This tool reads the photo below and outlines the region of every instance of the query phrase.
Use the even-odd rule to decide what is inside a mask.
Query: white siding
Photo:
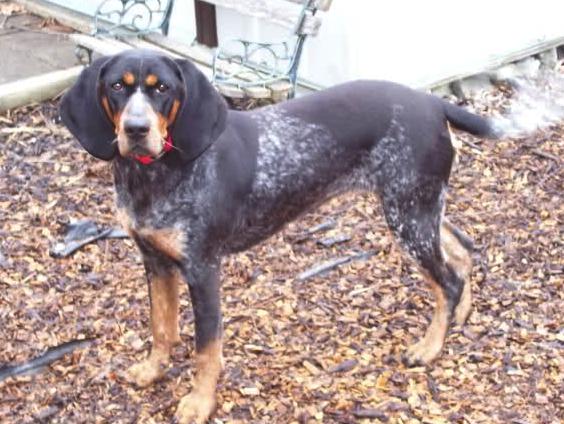
[[[456,73],[471,68],[479,70],[489,57],[520,49],[544,39],[564,35],[564,0],[465,0],[461,1],[443,0],[390,0],[386,1],[364,0],[334,0],[330,11],[325,15],[319,36],[307,40],[299,75],[322,85],[331,85],[342,81],[360,78],[376,78],[393,80],[416,86],[431,81],[446,72]],[[219,41],[235,37],[246,37],[260,40],[279,39],[285,36],[286,30],[223,8],[217,8]],[[176,0],[171,23],[171,37],[190,43],[195,37],[193,0]],[[94,10],[100,0],[51,0],[56,3],[89,12]]]
[[[331,8],[324,18],[319,36],[308,40],[300,69],[300,76],[324,85],[331,85],[342,81],[360,78],[373,78],[393,80],[415,86],[435,80],[437,76],[472,69],[478,72],[489,57],[517,50],[547,38],[564,35],[562,20],[564,13],[564,1],[546,0],[526,0],[522,1],[500,0],[466,0],[462,1],[442,0],[396,0],[392,1],[356,0],[334,0]],[[277,33],[271,26],[245,23],[235,17],[233,12],[221,9],[218,13],[219,40],[235,36],[246,36],[257,39],[265,39]]]

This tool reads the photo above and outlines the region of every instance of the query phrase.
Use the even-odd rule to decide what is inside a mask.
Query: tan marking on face
[[[145,79],[145,84],[150,87],[155,86],[158,81],[158,77],[154,74],[148,74],[146,78]]]
[[[178,322],[178,314],[179,308],[178,291],[181,278],[177,270],[166,276],[151,276],[149,281],[150,287],[151,311],[151,326],[153,341],[151,352],[148,358],[133,366],[128,371],[130,378],[139,386],[146,387],[164,375],[170,362],[170,352],[172,347],[180,341]]]
[[[167,120],[168,125],[171,125],[175,120],[180,106],[180,102],[178,100],[174,100],[172,105],[171,110],[169,113]]]
[[[427,364],[437,357],[441,350],[448,330],[449,320],[447,301],[442,289],[434,280],[428,278],[433,292],[435,296],[436,304],[432,320],[423,338],[418,342],[408,348],[407,354],[409,363],[413,364],[420,363]]]
[[[194,422],[200,424],[204,424],[215,409],[216,398],[215,393],[218,379],[222,369],[221,360],[221,356],[222,347],[221,340],[215,340],[210,343],[196,355],[196,374],[193,385],[193,389],[191,393],[181,399],[175,415],[177,420],[182,423]]]
[[[103,108],[106,113],[108,117],[112,122],[114,126],[114,130],[116,134],[119,134],[120,130],[121,122],[121,112],[117,112],[113,114],[108,100],[106,96],[103,96],[101,100]]]
[[[174,100],[168,118],[159,113],[157,114],[158,118],[158,124],[159,132],[164,140],[168,135],[168,128],[174,121],[177,115],[180,104],[179,100]]]
[[[154,248],[169,257],[175,260],[182,260],[184,256],[184,250],[186,243],[186,237],[185,233],[173,228],[156,229],[148,228],[142,228],[137,231],[138,235]]]
[[[114,123],[115,133],[119,136],[120,133],[123,132],[122,125],[121,112],[117,112],[114,116]],[[118,142],[118,146],[119,148],[119,144]]]
[[[123,82],[127,85],[131,86],[135,84],[136,79],[133,73],[131,72],[125,72],[122,77]]]
[[[168,122],[166,118],[162,115],[159,112],[158,116],[158,120],[159,124],[158,123],[159,128],[159,132],[161,135],[163,139],[167,137],[168,131]]]
[[[119,116],[119,120],[116,129],[119,153],[123,156],[128,156],[132,148],[124,129],[124,124],[132,113],[133,108],[138,113],[141,108],[147,119],[149,120],[150,130],[143,143],[144,147],[152,157],[157,157],[161,154],[165,142],[164,137],[161,132],[159,115],[154,110],[142,92],[136,92],[130,98],[123,111]]]
[[[115,124],[114,119],[114,117],[110,107],[108,99],[106,96],[102,96],[101,100],[103,108],[108,118]]]

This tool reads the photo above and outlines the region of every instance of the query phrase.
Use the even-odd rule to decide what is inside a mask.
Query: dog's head
[[[82,72],[75,84],[62,99],[60,110],[62,121],[90,154],[101,159],[110,160],[118,153],[124,157],[139,157],[160,158],[171,142],[177,154],[185,161],[193,160],[208,147],[224,130],[227,108],[225,102],[199,70],[187,60],[172,59],[153,51],[143,50],[130,50],[114,56],[107,56],[96,60]]]

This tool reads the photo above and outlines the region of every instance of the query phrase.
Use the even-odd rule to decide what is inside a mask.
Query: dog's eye
[[[169,87],[167,85],[163,83],[159,83],[156,87],[156,91],[159,93],[163,93],[167,91]]]
[[[111,87],[114,91],[121,91],[123,88],[123,84],[120,82],[116,82],[112,84]]]

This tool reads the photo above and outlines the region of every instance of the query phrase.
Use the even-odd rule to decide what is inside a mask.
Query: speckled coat
[[[213,392],[219,374],[221,351],[221,318],[219,292],[219,268],[222,256],[246,249],[270,236],[299,215],[338,194],[352,190],[371,190],[379,196],[390,229],[427,275],[438,301],[434,318],[424,338],[407,352],[407,363],[429,362],[440,352],[450,321],[464,322],[471,308],[469,277],[471,266],[468,238],[443,218],[444,196],[454,156],[449,124],[479,136],[495,136],[491,122],[435,97],[386,81],[358,81],[344,84],[294,100],[248,112],[230,111],[200,72],[189,61],[173,61],[153,53],[133,51],[95,63],[64,98],[61,109],[63,121],[91,154],[113,162],[117,206],[120,219],[140,248],[150,282],[153,348],[148,360],[131,368],[133,379],[140,385],[147,385],[162,374],[161,367],[168,362],[170,346],[178,340],[177,317],[178,302],[174,287],[182,280],[188,283],[195,313],[197,373],[194,391],[183,399],[176,415],[181,422],[205,422],[213,407]],[[176,66],[180,71],[179,83],[188,94],[177,98],[183,107],[169,128],[175,148],[147,166],[117,153],[114,143],[115,127],[100,110],[100,93],[104,77],[117,69],[144,80],[146,75],[165,74]],[[83,104],[76,101],[79,95],[87,96]]]

